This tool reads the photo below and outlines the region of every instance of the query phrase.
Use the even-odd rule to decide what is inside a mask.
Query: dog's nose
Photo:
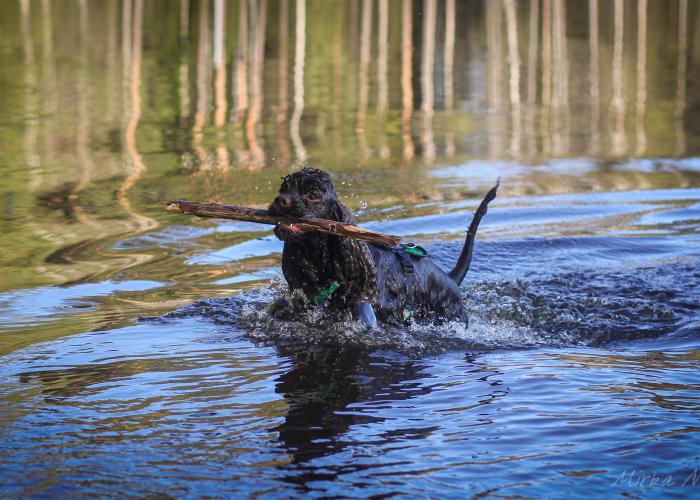
[[[292,196],[288,194],[281,194],[276,197],[275,202],[277,204],[281,207],[284,208],[289,208],[292,204]]]

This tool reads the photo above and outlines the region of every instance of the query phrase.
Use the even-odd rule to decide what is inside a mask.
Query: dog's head
[[[344,222],[351,222],[351,217],[348,211],[339,201],[332,181],[329,174],[321,170],[307,167],[300,171],[290,174],[283,178],[279,193],[270,206],[268,210],[271,215],[279,215],[287,217],[293,220],[300,220],[310,218],[319,218]],[[276,236],[284,241],[294,241],[304,237],[305,233],[293,224],[281,224],[275,227]]]
[[[277,225],[274,231],[276,236],[285,242],[282,263],[284,276],[292,290],[302,289],[308,297],[312,297],[333,282],[337,282],[341,287],[328,301],[336,307],[371,299],[376,291],[376,273],[372,256],[368,245],[362,241],[325,235],[315,231],[304,232],[294,223]],[[348,223],[354,222],[350,212],[339,200],[329,174],[317,169],[306,168],[283,178],[278,195],[267,210],[272,215],[283,216],[295,221],[311,218],[319,218]]]

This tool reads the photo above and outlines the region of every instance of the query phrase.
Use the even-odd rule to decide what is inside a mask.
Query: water
[[[697,126],[700,5],[694,1],[467,1],[260,2],[111,0],[102,2],[22,0],[0,4],[0,147],[0,230],[0,496],[348,496],[695,497],[700,487],[700,448],[697,443],[700,377],[700,130]],[[369,336],[350,320],[330,324],[317,314],[285,322],[269,318],[264,308],[285,290],[279,267],[281,244],[261,225],[173,216],[162,209],[168,198],[220,201],[263,207],[273,198],[280,177],[306,163],[331,171],[342,199],[366,227],[399,235],[427,247],[437,263],[448,269],[457,257],[470,214],[498,176],[503,185],[480,229],[472,268],[462,288],[471,324],[390,328]]]

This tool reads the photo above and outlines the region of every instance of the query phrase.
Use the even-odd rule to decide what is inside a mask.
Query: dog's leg
[[[377,320],[372,305],[365,301],[363,301],[354,304],[352,308],[353,315],[356,320],[360,321],[364,324],[371,329],[376,329],[378,326]]]

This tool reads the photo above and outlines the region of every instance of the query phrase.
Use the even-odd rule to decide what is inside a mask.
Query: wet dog
[[[454,268],[448,274],[423,256],[420,247],[403,247],[392,249],[355,240],[310,231],[304,232],[294,225],[281,224],[275,227],[275,235],[284,242],[282,261],[283,273],[291,291],[301,291],[308,304],[322,305],[329,311],[351,311],[354,318],[376,328],[378,322],[400,324],[412,319],[420,323],[455,321],[468,322],[466,310],[458,288],[467,273],[471,261],[474,241],[479,222],[486,213],[488,204],[496,195],[498,183],[482,201],[469,227],[464,246]],[[328,173],[317,169],[306,168],[283,178],[278,195],[269,207],[269,213],[300,221],[306,218],[320,218],[349,223],[354,223],[352,215],[339,200],[333,183]],[[278,303],[271,308],[272,313],[282,310],[282,304]]]

